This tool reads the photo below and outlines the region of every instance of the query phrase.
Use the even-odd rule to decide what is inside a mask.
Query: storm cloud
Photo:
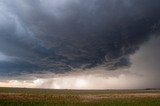
[[[131,66],[130,55],[133,55],[140,47],[144,43],[154,36],[158,36],[160,25],[160,1],[158,0],[113,0],[20,0],[0,0],[0,58],[0,72],[1,76],[21,75],[27,73],[43,73],[48,72],[59,73],[63,73],[80,69],[85,70],[96,67],[103,67],[107,70],[115,70]]]

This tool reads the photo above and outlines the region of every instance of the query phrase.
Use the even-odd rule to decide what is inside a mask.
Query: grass
[[[59,90],[35,89],[15,88],[0,88],[0,106],[160,106],[160,91],[158,90]]]

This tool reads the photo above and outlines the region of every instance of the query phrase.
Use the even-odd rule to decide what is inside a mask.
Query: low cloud
[[[130,57],[132,63],[131,67],[127,68],[124,68],[113,71],[107,71],[105,67],[101,67],[101,66],[89,69],[84,70],[78,69],[75,71],[68,72],[64,74],[54,74],[50,72],[42,74],[28,74],[21,76],[15,77],[8,79],[4,79],[0,82],[0,86],[13,87],[20,87],[35,88],[39,88],[60,89],[136,89],[155,88],[159,88],[160,86],[159,82],[158,81],[160,80],[159,77],[160,74],[159,69],[160,69],[159,64],[159,54],[160,50],[158,48],[160,40],[160,37],[155,38],[155,37],[149,41],[141,46],[138,52],[131,56]]]
[[[12,67],[12,70],[3,68],[3,70],[0,66],[0,72],[4,74],[1,75],[7,75],[8,73],[21,74],[48,71],[55,73],[64,73],[70,71],[74,69],[88,68],[92,68],[101,65],[105,66],[109,70],[115,70],[120,68],[129,67],[131,64],[129,58],[129,56],[135,53],[143,43],[149,40],[150,36],[154,36],[153,32],[154,33],[159,32],[159,19],[160,17],[159,0],[150,1],[150,0],[143,1],[135,0],[134,1],[130,0],[126,1],[122,0],[100,0],[60,0],[62,1],[54,0],[44,0],[46,1],[39,0],[35,1],[31,0],[25,1],[20,1],[2,0],[0,3],[1,7],[0,10],[2,14],[0,16],[0,34],[0,52],[8,56],[15,57],[18,59],[13,62],[5,63],[6,64],[17,67],[17,68]],[[32,70],[25,67],[27,66],[34,67]],[[2,67],[4,63],[0,63]]]
[[[94,89],[117,88],[143,88],[151,86],[154,87],[159,87],[158,80],[160,66],[159,63],[159,46],[160,14],[160,0],[147,0],[143,1],[137,0],[44,0],[35,0],[37,1],[29,0],[25,1],[13,0],[1,0],[0,3],[0,76],[0,86],[8,86],[33,87],[60,88],[65,88],[69,89],[72,87],[76,89],[90,88]]]

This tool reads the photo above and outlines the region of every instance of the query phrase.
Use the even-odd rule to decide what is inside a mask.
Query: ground
[[[42,89],[36,89],[16,88],[0,88],[0,106],[160,106],[160,90],[60,90]]]

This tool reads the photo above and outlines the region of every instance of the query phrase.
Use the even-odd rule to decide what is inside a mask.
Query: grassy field
[[[0,88],[0,106],[160,106],[160,90],[54,90],[40,89],[36,89],[8,88]]]

